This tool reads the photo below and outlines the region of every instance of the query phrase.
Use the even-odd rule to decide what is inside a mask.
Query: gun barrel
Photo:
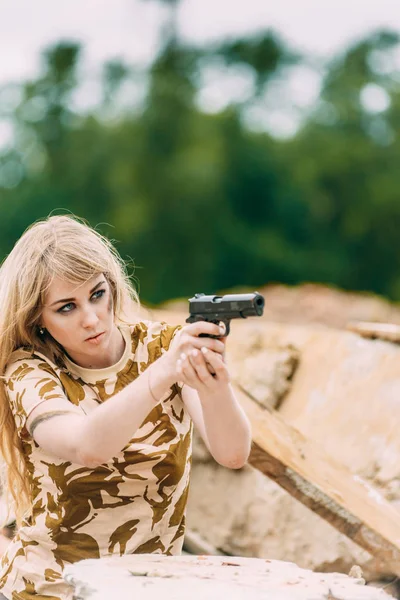
[[[198,315],[207,318],[207,316],[220,320],[238,318],[246,318],[252,316],[262,316],[265,302],[263,296],[257,292],[244,294],[228,294],[223,296],[213,295],[197,294],[189,300],[189,308],[191,317],[195,318]]]

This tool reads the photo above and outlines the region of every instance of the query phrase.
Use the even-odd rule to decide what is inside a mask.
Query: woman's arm
[[[38,444],[47,452],[66,460],[90,467],[94,467],[107,462],[122,450],[131,439],[146,417],[179,378],[176,367],[178,358],[182,352],[188,352],[205,345],[213,352],[223,352],[224,344],[215,338],[199,338],[200,333],[219,335],[219,327],[211,323],[200,322],[185,327],[179,331],[171,343],[170,349],[145,370],[146,371],[107,401],[98,406],[95,410],[85,416],[65,398],[47,400],[38,405],[31,413],[27,421],[27,429]]]
[[[183,387],[182,393],[183,399],[192,418],[211,454],[219,464],[231,468],[241,468],[246,462],[250,453],[251,439],[251,431],[250,424],[234,393],[229,381],[229,374],[222,356],[205,348],[203,352],[195,350],[188,356],[181,357],[178,367],[181,373],[181,377],[187,385]]]
[[[107,401],[100,405],[88,415],[84,415],[65,398],[52,400],[42,403],[32,412],[27,421],[27,429],[38,445],[47,452],[66,460],[92,468],[104,463],[120,452],[129,441],[151,411],[174,383],[168,370],[163,368],[163,356],[135,380]]]
[[[209,451],[215,460],[223,466],[234,469],[240,468],[245,465],[249,455],[251,442],[251,432],[249,422],[243,410],[240,406],[230,386],[228,387],[226,395],[219,394],[215,397],[209,395],[206,400],[201,401],[197,391],[185,385],[182,392],[184,402],[194,423]]]

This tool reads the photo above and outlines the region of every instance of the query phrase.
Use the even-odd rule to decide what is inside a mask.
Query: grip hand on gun
[[[178,381],[195,389],[199,392],[216,391],[222,385],[229,384],[229,374],[224,359],[226,338],[222,337],[225,333],[225,327],[202,321],[183,327],[176,335],[172,343],[168,354],[172,353],[171,360],[175,360],[175,370]],[[199,337],[201,334],[220,336],[219,338]]]

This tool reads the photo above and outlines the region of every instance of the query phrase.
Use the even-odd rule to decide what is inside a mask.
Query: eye
[[[57,312],[62,313],[68,313],[72,311],[75,307],[76,306],[72,303],[68,303],[57,310]]]
[[[94,300],[98,300],[99,299],[105,294],[106,290],[104,289],[100,289],[93,293],[92,297],[90,297]]]

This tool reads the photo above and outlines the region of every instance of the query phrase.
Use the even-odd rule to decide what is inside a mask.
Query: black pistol
[[[229,294],[221,296],[215,295],[207,295],[200,293],[189,299],[189,309],[190,315],[186,320],[187,323],[193,323],[199,321],[205,321],[217,324],[223,322],[225,326],[225,337],[230,333],[230,322],[232,319],[243,318],[254,316],[261,316],[263,313],[265,301],[263,296],[257,292],[244,294]],[[218,336],[208,336],[202,333],[200,337],[220,337]]]

